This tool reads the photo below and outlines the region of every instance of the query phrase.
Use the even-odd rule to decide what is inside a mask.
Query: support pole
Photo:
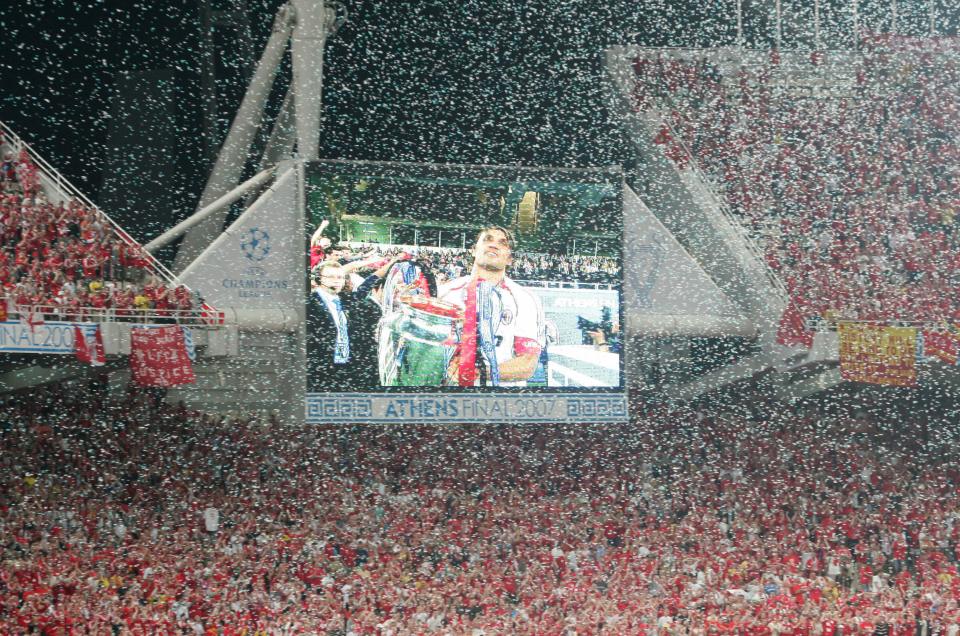
[[[145,251],[153,253],[171,242],[192,228],[203,222],[212,215],[225,211],[229,206],[242,197],[249,191],[268,181],[273,175],[273,169],[269,168],[259,173],[249,180],[224,195],[151,241],[144,246]]]
[[[737,46],[741,48],[744,46],[743,27],[743,9],[742,4],[743,0],[737,0],[736,5],[736,17],[737,39]]]
[[[781,0],[776,0],[775,5],[775,42],[777,51],[782,51],[782,11]]]
[[[852,16],[853,42],[853,46],[854,50],[859,49],[860,41],[859,17],[858,6],[858,0],[851,0]]]
[[[291,55],[292,59],[294,106],[296,114],[298,158],[309,161],[318,158],[320,122],[322,105],[323,60],[325,42],[328,35],[333,32],[336,22],[335,10],[323,0],[290,0],[295,12],[295,25],[291,39]]]
[[[822,48],[820,21],[820,4],[819,0],[814,0],[814,49],[821,52]]]
[[[232,189],[242,176],[251,144],[262,122],[263,112],[279,65],[285,51],[291,28],[289,13],[285,5],[277,14],[273,26],[273,30],[245,95],[219,153],[197,208],[204,209],[226,192]],[[222,209],[220,214],[210,214],[186,236],[176,256],[174,267],[175,271],[182,271],[201,253],[220,232],[226,215]]]
[[[267,167],[277,165],[280,161],[292,159],[294,146],[296,141],[295,118],[292,93],[288,91],[285,97],[278,116],[271,131],[270,136],[265,146],[264,152],[259,165],[260,170],[266,169]]]

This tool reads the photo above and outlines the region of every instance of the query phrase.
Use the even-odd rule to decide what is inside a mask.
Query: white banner
[[[186,268],[181,276],[182,282],[199,293],[205,301],[216,307],[238,307],[249,308],[282,306],[292,308],[303,307],[304,258],[305,240],[297,219],[297,186],[296,171],[291,167],[196,259]]]
[[[691,316],[739,316],[741,312],[629,187],[624,186],[624,243],[628,248],[624,256],[625,300],[624,315],[629,326],[631,319],[648,315]]]
[[[546,393],[488,394],[477,393],[461,394],[413,393],[380,394],[366,393],[311,393],[306,396],[306,423],[380,424],[393,423],[550,423],[625,422],[628,418],[626,394],[616,393],[550,394]]]
[[[29,325],[17,320],[8,320],[0,324],[0,352],[23,353],[74,354],[74,327],[76,323],[70,322],[48,321],[41,324],[36,324],[32,329]],[[80,323],[81,328],[91,328],[95,325]]]

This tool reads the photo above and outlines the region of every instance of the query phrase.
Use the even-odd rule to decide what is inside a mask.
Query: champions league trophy
[[[385,277],[382,303],[383,315],[378,327],[378,360],[381,386],[419,386],[424,387],[456,385],[458,379],[447,376],[450,363],[462,340],[462,323],[465,311],[456,305],[435,298],[436,287],[429,269],[423,264],[413,261],[401,261],[392,266]],[[481,357],[489,371],[489,385],[499,384],[499,373],[496,358],[496,334],[502,311],[502,303],[499,291],[490,283],[481,282],[477,287],[477,355]]]
[[[441,386],[444,382],[447,368],[454,354],[456,345],[455,326],[460,314],[459,308],[433,298],[436,288],[428,269],[423,265],[414,261],[399,261],[392,266],[385,277],[382,301],[383,314],[378,329],[378,360],[381,386]]]

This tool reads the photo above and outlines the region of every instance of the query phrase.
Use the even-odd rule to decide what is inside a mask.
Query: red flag
[[[960,351],[960,335],[952,330],[942,331],[923,330],[923,353],[925,357],[935,358],[946,364],[953,366],[958,364],[958,351]]]
[[[105,353],[100,325],[95,325],[93,329],[85,329],[78,325],[74,325],[74,344],[76,357],[81,362],[88,363],[94,366],[102,366],[105,362]]]
[[[814,336],[813,332],[806,329],[804,317],[801,313],[795,302],[790,301],[781,318],[777,333],[777,343],[787,346],[801,346],[807,349],[812,347]]]
[[[135,327],[131,329],[131,350],[130,361],[132,377],[137,384],[144,386],[156,386],[167,387],[195,383],[195,377],[184,340],[183,330],[177,325],[167,327]]]

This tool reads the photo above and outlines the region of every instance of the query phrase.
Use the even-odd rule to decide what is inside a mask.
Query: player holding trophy
[[[470,274],[445,283],[436,290],[428,270],[416,261],[398,263],[386,277],[383,296],[384,317],[380,324],[379,359],[381,384],[385,386],[523,386],[535,373],[544,344],[544,317],[542,307],[535,296],[505,275],[512,260],[514,241],[508,229],[498,226],[490,226],[480,231],[473,252],[473,264]]]
[[[510,230],[499,226],[488,226],[480,231],[473,249],[473,264],[470,274],[443,284],[438,291],[438,299],[463,309],[460,345],[448,365],[448,383],[463,386],[524,386],[535,372],[544,343],[544,315],[540,302],[535,296],[506,275],[512,260],[514,241]]]

